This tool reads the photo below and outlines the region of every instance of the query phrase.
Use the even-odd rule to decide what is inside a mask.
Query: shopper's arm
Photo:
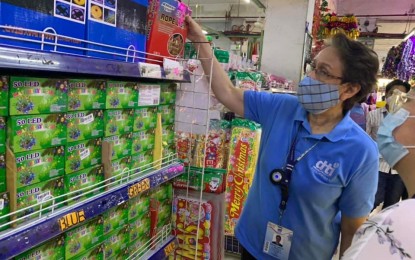
[[[189,15],[186,19],[188,27],[188,38],[193,42],[196,49],[199,53],[199,59],[201,60],[202,66],[206,75],[210,75],[211,70],[212,68],[212,76],[211,83],[212,90],[218,100],[230,110],[241,116],[244,116],[244,109],[243,90],[234,87],[228,76],[214,56],[210,44],[206,42],[206,38],[200,27]],[[213,68],[211,62],[211,57],[213,57]]]
[[[341,236],[340,253],[340,257],[343,255],[347,248],[349,248],[351,244],[354,235],[358,228],[365,222],[367,218],[365,217],[356,218],[352,218],[342,215],[341,222]]]

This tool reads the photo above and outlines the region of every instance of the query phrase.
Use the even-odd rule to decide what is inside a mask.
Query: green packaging
[[[10,213],[10,196],[8,192],[3,192],[5,193],[0,193],[0,226],[9,222],[10,221],[10,217],[2,217]],[[0,231],[3,231],[9,228],[11,226],[7,225],[3,227],[0,227]]]
[[[104,188],[98,189],[99,187],[97,184],[105,180],[104,169],[104,165],[99,165],[94,167],[88,168],[71,174],[65,175],[65,193],[79,191],[69,196],[69,198],[73,198],[76,196],[83,195],[67,203],[70,205],[77,202],[91,197],[104,191]],[[90,192],[90,190],[97,189],[96,191]],[[89,187],[91,189],[83,189]]]
[[[7,190],[7,186],[6,171],[6,157],[5,153],[0,153],[0,193],[1,193]]]
[[[17,210],[25,208],[47,200],[53,197],[55,198],[64,194],[65,189],[64,186],[64,180],[61,176],[57,178],[51,179],[46,181],[35,184],[22,187],[17,189]],[[25,216],[36,211],[40,209],[40,205],[29,208],[24,211],[17,214],[17,217]],[[42,208],[45,208],[53,204],[53,200],[49,200],[49,201],[43,204]],[[55,204],[61,201],[63,201],[63,197],[59,197],[61,198],[55,199]],[[38,217],[38,214],[26,218],[26,220],[33,218]],[[42,211],[42,214],[48,213],[51,209]]]
[[[153,150],[147,150],[147,151],[133,155],[132,158],[132,162],[130,168],[130,169],[136,171],[134,172],[139,172],[153,167]]]
[[[105,212],[103,215],[104,223],[104,234],[106,234],[118,229],[128,223],[128,219],[129,207],[128,201],[118,205]]]
[[[162,84],[161,86],[160,101],[160,105],[170,104],[174,104],[176,100],[176,87],[177,87],[176,83],[168,83],[166,84]]]
[[[12,76],[10,79],[10,100],[9,107],[10,115],[42,114],[67,112],[67,102],[68,80],[62,79],[37,78],[23,77],[16,77]]]
[[[107,81],[106,98],[106,109],[119,109],[134,108],[138,106],[138,100],[139,96],[138,91],[138,83],[134,82],[127,82],[111,81]]]
[[[162,130],[162,139],[163,143],[170,144],[174,143],[175,141],[175,136],[174,125],[163,125]]]
[[[101,149],[102,141],[101,137],[96,139],[93,139],[76,142],[70,143],[66,146],[65,157],[66,155],[65,169],[65,173],[68,174],[88,168],[101,163]]]
[[[164,146],[163,147],[162,154],[163,162],[166,161],[171,160],[172,158],[176,153],[176,144],[177,143],[173,142],[169,144],[167,144]]]
[[[103,216],[98,216],[90,221],[78,227],[73,229],[66,232],[65,239],[65,259],[69,259],[72,257],[77,256],[86,251],[92,248],[96,245],[102,242],[104,238],[103,233]]]
[[[6,118],[0,116],[0,153],[5,153],[6,151],[6,139],[7,135],[6,134],[7,130],[6,125]]]
[[[130,255],[134,257],[134,259],[137,258],[141,259],[141,258],[151,247],[150,237],[149,236],[147,237],[145,236],[141,239],[137,239],[133,241],[130,240],[129,248],[130,254]]]
[[[202,168],[194,167],[190,167],[185,169],[186,174],[181,175],[175,178],[173,182],[173,187],[180,189],[185,189],[201,191],[201,188],[204,192],[221,194],[225,191],[226,187],[226,176],[227,170],[223,169],[206,168],[203,173],[203,184],[202,181]]]
[[[150,198],[147,193],[142,193],[142,194],[129,200],[129,211],[128,220],[132,220],[136,218],[141,218],[147,216],[149,216],[150,212]]]
[[[131,241],[138,240],[136,239],[143,240],[149,240],[150,238],[151,221],[149,216],[145,216],[143,217],[137,218],[130,221],[129,226],[130,226],[129,239]]]
[[[173,188],[172,183],[166,183],[162,185],[161,185],[150,192],[150,198],[155,200],[159,202],[161,204],[167,204],[171,205],[173,196]]]
[[[63,234],[47,241],[43,244],[32,249],[16,257],[15,260],[64,260],[65,258],[65,243],[64,245],[65,238]]]
[[[105,109],[106,97],[106,82],[102,80],[78,79],[69,80],[68,99],[68,111],[77,111],[97,109]]]
[[[126,109],[122,110],[105,110],[104,115],[105,132],[105,136],[122,135],[133,131],[134,119],[134,110],[132,109]]]
[[[163,125],[167,125],[174,124],[175,122],[175,106],[174,104],[171,104],[167,105],[162,105],[158,106],[158,112],[161,113],[162,123]]]
[[[8,128],[9,144],[14,153],[50,148],[51,147],[65,145],[66,143],[67,131],[66,118],[65,114],[46,114],[42,115],[14,116],[11,116],[8,122]]]
[[[110,233],[106,236],[106,240],[104,241],[105,247],[105,259],[127,259],[129,255],[128,244],[129,246],[129,225],[126,225],[121,228]]]
[[[106,259],[104,257],[105,245],[106,244],[103,243],[99,244],[79,255],[68,259],[69,260],[102,260]]]
[[[112,144],[112,149],[111,153],[110,160],[114,160],[119,159],[123,157],[131,155],[132,147],[132,140],[133,133],[125,133],[127,134],[113,136],[104,138],[104,142],[108,142]]]
[[[92,110],[88,111],[81,111],[71,112],[67,113],[67,121],[68,125],[67,134],[67,142],[71,142],[78,141],[100,137],[104,136],[104,125],[103,114],[104,116],[103,110]]]
[[[143,108],[139,108],[135,109],[134,116],[134,125],[133,132],[140,131],[156,127],[157,119],[157,114],[158,110],[157,107],[141,107]]]
[[[7,116],[9,113],[9,77],[7,76],[0,76],[0,116]]]
[[[149,150],[150,150],[154,149],[155,141],[155,129],[149,129],[147,130],[140,131],[138,132],[134,132],[132,135],[132,147],[131,154],[135,154]]]
[[[65,146],[56,146],[58,147],[49,148],[42,150],[40,150],[18,153],[15,154],[16,162],[16,176],[17,180],[16,187],[19,188],[30,185],[45,181],[65,174]]]
[[[160,204],[159,208],[158,208],[157,227],[158,228],[160,229],[167,225],[171,223],[172,215],[172,205],[171,203],[169,204]]]
[[[113,182],[119,180],[124,177],[126,177],[129,175],[128,174],[127,170],[123,170],[130,167],[132,158],[131,156],[127,156],[116,160],[114,160],[111,162],[112,172],[111,171],[110,177],[116,177],[110,181]]]

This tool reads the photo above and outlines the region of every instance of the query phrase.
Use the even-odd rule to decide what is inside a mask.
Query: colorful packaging
[[[101,243],[91,249],[90,249],[79,255],[69,259],[67,260],[104,260],[105,258],[104,259],[105,244],[103,243]]]
[[[136,218],[145,218],[145,216],[149,216],[150,204],[150,198],[147,193],[145,193],[133,198],[129,200],[129,215],[128,220],[132,220]]]
[[[124,49],[110,48],[93,44],[87,44],[88,48],[93,49],[88,51],[86,55],[101,58],[115,60],[120,60],[130,62],[135,62],[139,61],[139,57],[143,57],[145,50],[146,15],[148,3],[148,0],[128,0],[116,1],[88,0],[88,8],[89,12],[87,22],[87,29],[86,40],[113,46]],[[110,52],[110,54],[104,52]]]
[[[110,160],[115,160],[131,155],[132,148],[133,142],[133,133],[126,133],[126,134],[107,137],[104,138],[104,142],[108,142],[112,144],[112,148],[111,153]]]
[[[255,171],[258,157],[261,133],[260,126],[254,122],[242,119],[234,119],[232,122],[232,129],[230,147],[230,155],[228,169],[226,196],[225,227],[225,235],[234,235],[234,230],[241,213],[249,191]]]
[[[144,236],[143,239],[137,239],[133,241],[130,240],[129,249],[131,258],[132,257],[134,258],[132,259],[140,258],[150,249],[151,245],[149,236],[147,237]]]
[[[0,226],[9,222],[10,221],[10,217],[2,217],[10,213],[11,209],[10,208],[10,194],[7,192],[3,192],[5,193],[0,193]],[[0,231],[3,231],[9,228],[11,226],[7,225],[3,227],[0,227]]]
[[[174,124],[175,120],[175,106],[172,104],[168,105],[160,105],[158,108],[158,112],[161,113],[162,119],[162,124],[165,125]]]
[[[67,143],[100,137],[104,136],[104,125],[103,114],[104,116],[103,110],[92,110],[88,111],[84,111],[70,112],[66,114],[68,124],[67,135]]]
[[[134,116],[133,118],[134,110],[132,109],[126,109],[122,110],[105,110],[104,115],[105,132],[105,136],[109,136],[126,134],[127,133],[132,132],[134,123]]]
[[[176,100],[176,92],[177,84],[175,83],[166,83],[161,85],[160,102],[161,105],[170,104],[174,104]]]
[[[134,132],[132,135],[132,141],[133,139],[131,154],[135,154],[154,149],[155,141],[155,129],[147,129],[149,130],[145,130],[138,132]]]
[[[176,145],[173,141],[173,143],[169,144],[163,147],[162,154],[162,159],[168,161],[172,159],[172,156],[176,157]]]
[[[130,169],[135,171],[136,172],[140,172],[144,170],[149,169],[153,167],[154,155],[154,154],[153,150],[147,150],[147,151],[133,155],[132,158],[132,162],[130,166]]]
[[[145,83],[147,84],[140,83],[139,88],[139,98],[138,105],[139,107],[146,106],[154,106],[159,105],[160,101],[160,85],[158,84],[153,84]]]
[[[163,125],[162,130],[162,139],[163,143],[168,144],[170,144],[174,143],[175,139],[175,132],[174,125]]]
[[[78,171],[74,173],[65,175],[65,193],[79,191],[67,197],[70,198],[75,198],[76,196],[83,195],[79,197],[68,202],[68,205],[70,205],[80,201],[84,200],[93,196],[99,194],[104,191],[104,188],[98,189],[99,187],[97,184],[104,181],[105,179],[104,173],[104,169],[103,165],[98,165],[98,166]],[[94,189],[98,190],[91,192],[90,191]],[[89,187],[89,189],[84,189]]]
[[[163,203],[162,205],[161,203],[157,209],[157,215],[158,213],[157,219],[157,223],[156,228],[157,226],[157,231],[161,231],[165,226],[171,224],[172,214],[172,203],[166,204]]]
[[[262,86],[263,78],[262,74],[258,72],[237,72],[236,75],[236,84],[235,86],[244,90],[249,90],[260,91]]]
[[[129,224],[130,227],[129,238],[130,241],[138,240],[143,241],[149,241],[150,239],[150,217],[147,215],[130,221]],[[170,217],[171,219],[171,214]]]
[[[106,236],[106,238],[104,242],[105,246],[105,259],[127,259],[129,255],[128,247],[129,243],[129,229],[129,225],[126,225],[121,228],[117,230],[115,230]]]
[[[156,127],[157,119],[157,111],[158,113],[157,107],[143,107],[141,108],[137,108],[134,113],[134,126],[133,131],[135,132],[143,130],[151,129]]]
[[[129,206],[128,202],[124,202],[124,203],[118,205],[105,212],[103,215],[104,223],[104,234],[106,234],[118,229],[128,223]]]
[[[6,157],[5,153],[0,153],[0,193],[5,191],[7,190],[7,186],[6,169]]]
[[[72,257],[77,256],[86,251],[92,248],[100,243],[104,241],[103,230],[103,216],[99,216],[80,226],[66,232],[65,237],[65,259],[69,259]]]
[[[64,79],[33,78],[25,77],[13,77],[10,78],[10,102],[9,106],[10,115],[42,114],[57,113],[63,113],[67,112],[67,102],[68,80]]]
[[[106,97],[106,82],[102,80],[76,79],[72,79],[74,80],[69,80],[68,101],[68,111],[78,111],[98,109],[105,109]]]
[[[216,58],[224,70],[227,71],[229,70],[230,56],[229,51],[223,50],[216,48],[214,50],[214,54]]]
[[[0,76],[0,116],[7,116],[9,113],[9,77],[7,76]]]
[[[226,188],[226,170],[222,169],[217,169],[205,168],[203,180],[202,184],[202,169],[195,167],[185,168],[185,173],[175,178],[173,184],[175,188],[183,189],[187,189],[200,191],[201,189],[205,192],[219,194],[224,192]]]
[[[154,189],[150,191],[150,198],[155,200],[159,202],[161,204],[166,204],[171,206],[171,204],[173,197],[173,188],[172,183],[165,183]]]
[[[106,98],[106,109],[120,109],[135,108],[138,104],[138,83],[136,82],[107,81]]]
[[[131,156],[127,156],[116,160],[111,161],[111,164],[112,170],[108,175],[108,177],[116,177],[110,181],[113,182],[121,179],[122,178],[127,177],[129,176],[127,175],[132,173],[128,173],[127,169],[129,168],[131,164],[132,158]],[[126,180],[127,179],[123,180],[126,181]]]
[[[9,118],[8,125],[9,144],[12,150],[16,153],[34,150],[50,148],[51,147],[65,145],[67,140],[67,131],[66,118],[65,114],[46,114],[42,115],[14,116]]]
[[[65,258],[65,238],[63,234],[56,237],[54,238],[41,245],[34,248],[16,257],[15,260],[47,260],[51,259],[56,260],[64,260]]]
[[[43,182],[56,177],[63,176],[65,173],[65,146],[56,146],[58,147],[48,148],[43,150],[39,150],[27,152],[17,153],[15,154],[16,162],[16,176],[17,180],[16,187],[19,188],[29,185],[35,184],[41,182]]]
[[[96,139],[93,139],[76,142],[70,143],[66,146],[65,157],[66,155],[65,169],[65,173],[68,174],[88,168],[93,167],[93,166],[101,163],[101,150],[102,141],[101,137]]]
[[[150,54],[155,54],[167,57],[175,58],[179,56],[183,56],[184,49],[184,45],[186,41],[187,34],[187,30],[185,27],[185,15],[191,15],[191,9],[183,3],[176,0],[150,0],[147,15],[147,26],[148,30],[147,37],[147,51],[149,54],[147,55],[148,61],[154,63],[154,60],[159,60],[161,66],[162,58]]]
[[[17,189],[17,210],[18,210],[46,201],[51,198],[55,198],[64,194],[65,190],[64,185],[64,179],[61,177],[52,179],[31,185],[25,186]],[[33,207],[29,208],[24,211],[17,214],[17,217],[22,217],[39,210],[40,209],[40,205]],[[49,200],[48,202],[44,203],[42,208],[50,207],[53,203],[53,200]],[[59,198],[54,200],[56,204],[57,203],[63,200],[63,196]],[[25,221],[33,218],[38,217],[38,214],[26,218]],[[46,210],[42,210],[42,214],[48,213],[51,209]]]
[[[194,163],[192,161],[196,142],[197,135],[179,131],[177,131],[176,134],[176,148],[178,156],[178,159],[182,161],[186,167],[187,166]]]
[[[6,151],[6,140],[7,136],[6,134],[7,130],[6,125],[6,117],[1,117],[0,115],[0,153],[5,153]]]

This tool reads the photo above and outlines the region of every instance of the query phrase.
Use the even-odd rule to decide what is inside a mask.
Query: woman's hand
[[[188,35],[187,36],[188,39],[193,42],[206,42],[206,38],[201,28],[198,23],[195,22],[190,16],[186,16],[185,19],[187,26]]]

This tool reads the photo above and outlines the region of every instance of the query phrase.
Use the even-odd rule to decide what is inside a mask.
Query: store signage
[[[143,180],[135,184],[134,184],[128,188],[128,195],[130,199],[136,197],[141,193],[150,189],[150,180],[151,179],[147,178]]]
[[[58,220],[59,228],[60,226],[61,231],[64,231],[76,225],[85,221],[85,219],[86,221],[84,209],[79,211],[73,212],[66,215],[62,217]]]
[[[176,248],[176,244],[175,241],[171,241],[173,242],[169,242],[171,243],[169,244],[164,248],[164,252],[166,257],[172,255]]]

